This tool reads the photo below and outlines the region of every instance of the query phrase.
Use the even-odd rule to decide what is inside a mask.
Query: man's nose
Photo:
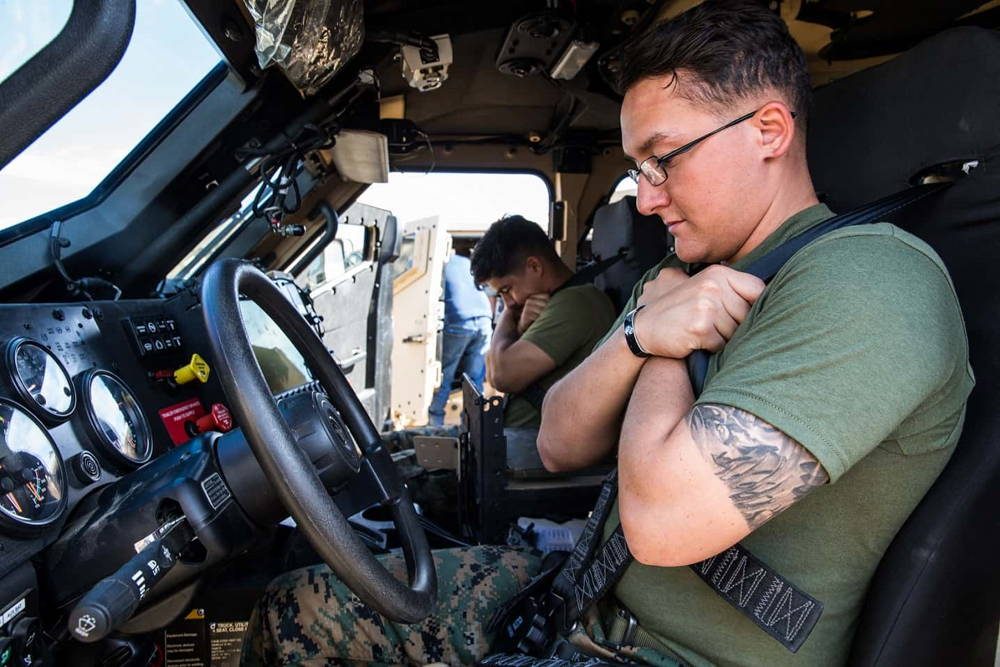
[[[511,308],[517,305],[516,301],[510,293],[504,293],[502,296],[503,301],[506,308]]]
[[[654,215],[659,208],[668,207],[671,201],[665,183],[658,186],[652,186],[644,176],[640,175],[638,185],[636,204],[637,211],[641,214],[647,216]]]

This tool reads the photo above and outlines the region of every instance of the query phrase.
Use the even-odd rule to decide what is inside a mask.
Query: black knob
[[[97,458],[90,451],[84,451],[77,455],[71,459],[71,467],[77,477],[84,485],[96,482],[101,478],[102,470]]]

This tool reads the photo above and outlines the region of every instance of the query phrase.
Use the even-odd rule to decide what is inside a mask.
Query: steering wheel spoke
[[[377,486],[379,502],[384,505],[393,505],[402,500],[404,486],[395,464],[387,450],[380,444],[376,449],[366,452],[362,462],[362,467],[366,469],[370,476]]]
[[[320,556],[363,601],[392,620],[410,623],[419,621],[432,611],[436,597],[436,575],[427,540],[405,487],[369,416],[337,364],[314,331],[276,286],[254,265],[232,258],[216,262],[206,273],[201,289],[203,316],[221,385],[256,459],[284,505]],[[409,576],[409,584],[398,581],[385,569],[357,536],[330,494],[314,465],[315,453],[304,452],[270,391],[257,362],[242,319],[239,303],[241,295],[257,304],[279,326],[302,355],[326,394],[312,400],[322,419],[330,420],[333,433],[342,424],[361,450],[360,465],[349,473],[370,478],[380,499],[392,508],[393,518],[401,538]],[[343,439],[330,434],[331,447]],[[323,405],[327,396],[332,413]]]

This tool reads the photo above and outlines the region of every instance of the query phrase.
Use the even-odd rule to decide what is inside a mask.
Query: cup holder
[[[393,520],[391,509],[387,506],[379,504],[367,508],[360,513],[360,516],[367,521],[375,523],[387,523],[391,524]]]

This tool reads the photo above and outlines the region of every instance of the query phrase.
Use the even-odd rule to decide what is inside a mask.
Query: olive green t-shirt
[[[568,373],[586,358],[614,320],[616,314],[612,303],[601,290],[589,284],[565,288],[554,293],[545,309],[520,338],[536,345],[554,360],[556,368],[538,381],[546,391],[558,380]],[[508,427],[539,426],[541,418],[539,412],[525,399],[514,395],[506,407],[504,424]]]
[[[974,385],[963,319],[950,279],[938,255],[922,241],[892,225],[881,223],[840,229],[811,243],[792,257],[770,283],[724,349],[712,357],[705,389],[696,402],[735,406],[765,420],[806,447],[823,465],[831,480],[744,539],[742,544],[769,566],[825,605],[821,618],[797,654],[792,654],[714,592],[688,567],[663,568],[632,563],[615,589],[615,596],[639,619],[640,628],[692,665],[823,665],[845,663],[868,583],[893,536],[947,463],[961,431],[967,397]],[[733,268],[739,270],[779,244],[832,214],[821,204],[799,212]],[[625,312],[632,307],[645,282],[665,266],[681,265],[670,256],[641,279]],[[618,522],[617,502],[603,531],[606,539]]]

